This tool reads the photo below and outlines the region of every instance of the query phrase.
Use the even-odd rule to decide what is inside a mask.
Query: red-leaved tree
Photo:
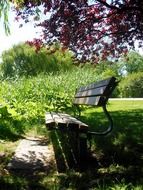
[[[52,44],[53,42],[58,41],[63,45],[63,47],[71,49],[75,54],[75,56],[83,61],[86,60],[92,60],[96,62],[100,59],[104,59],[108,57],[119,57],[123,53],[127,53],[127,47],[134,48],[134,42],[137,40],[140,47],[143,45],[142,41],[143,39],[143,1],[139,0],[40,0],[22,0],[24,1],[15,0],[16,4],[17,14],[17,18],[23,18],[27,22],[31,14],[35,20],[36,26],[42,27],[42,35],[40,41],[45,44]],[[40,14],[42,16],[39,18]]]

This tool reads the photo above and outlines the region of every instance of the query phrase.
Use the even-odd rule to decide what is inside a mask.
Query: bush
[[[122,97],[126,97],[130,98],[130,97],[134,98],[138,98],[143,97],[143,72],[140,72],[136,73],[130,74],[121,81],[119,85],[120,95]]]
[[[17,116],[19,115],[15,112],[15,110],[11,108],[7,105],[4,103],[2,104],[0,104],[0,139],[9,140],[15,141],[16,140],[24,134],[24,130],[25,128],[20,119],[21,118]]]

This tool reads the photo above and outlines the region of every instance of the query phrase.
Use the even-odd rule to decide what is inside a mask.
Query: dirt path
[[[8,168],[14,170],[42,170],[40,169],[48,170],[52,169],[56,167],[55,161],[53,148],[51,144],[47,144],[49,143],[45,140],[37,138],[29,138],[27,139],[21,140],[21,141],[16,150],[15,153],[10,162],[8,165]]]

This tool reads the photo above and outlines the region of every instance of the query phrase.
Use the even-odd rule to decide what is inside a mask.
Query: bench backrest
[[[76,91],[75,96],[73,102],[73,104],[85,105],[89,105],[102,106],[106,105],[107,102],[113,91],[117,84],[116,79],[115,77],[111,77],[104,80],[95,83],[89,84],[91,85],[81,87]]]

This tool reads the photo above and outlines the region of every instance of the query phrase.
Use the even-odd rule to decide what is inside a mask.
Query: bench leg
[[[87,134],[86,133],[82,133],[80,134],[79,135],[79,141],[78,145],[79,155],[79,163],[80,169],[86,169],[87,165]]]
[[[71,147],[73,155],[75,162],[75,163],[78,167],[80,170],[81,168],[81,170],[86,168],[87,164],[87,135],[88,134],[84,133],[73,132],[69,134],[70,142]]]

